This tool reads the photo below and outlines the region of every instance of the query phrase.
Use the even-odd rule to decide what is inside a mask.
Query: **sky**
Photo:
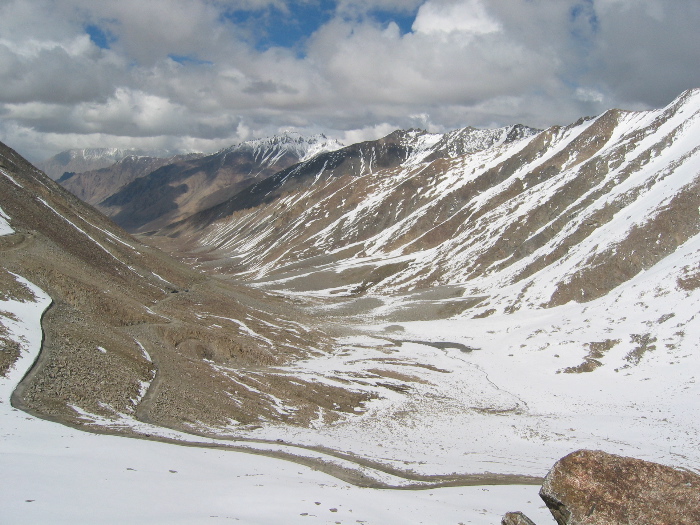
[[[519,123],[535,127],[563,124],[615,107],[634,110],[662,107],[686,89],[700,86],[700,41],[696,36],[700,18],[700,0],[271,0],[0,0],[0,140],[36,163],[68,148],[103,147],[212,151],[243,141],[290,130],[308,134],[321,133],[348,143],[379,138],[398,128],[422,128],[436,133],[467,126],[494,127]]]

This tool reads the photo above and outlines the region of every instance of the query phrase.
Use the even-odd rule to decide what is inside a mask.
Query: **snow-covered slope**
[[[397,132],[377,142],[355,145],[290,168],[168,231],[200,252],[191,254],[202,268],[243,279],[288,298],[347,336],[338,340],[335,353],[281,369],[279,373],[325,381],[343,381],[376,394],[356,417],[328,423],[321,420],[310,430],[269,425],[247,434],[314,444],[333,442],[343,449],[369,457],[407,461],[418,472],[478,471],[543,473],[547,465],[574,448],[596,448],[693,468],[700,464],[698,397],[700,314],[700,90],[687,91],[663,109],[641,112],[614,110],[575,123],[538,132],[521,128],[494,132],[477,147],[461,147],[470,130],[441,137],[414,130]]]
[[[10,402],[13,392],[39,354],[42,340],[41,316],[51,301],[47,294],[21,277],[15,275],[12,287],[5,286],[0,304],[0,339],[5,354],[13,344],[17,351],[17,358],[8,369],[0,372],[0,459],[5,483],[0,495],[4,523],[50,523],[54,524],[115,523],[191,524],[227,520],[261,524],[294,523],[327,523],[329,519],[381,524],[412,521],[441,524],[467,519],[475,523],[495,523],[506,507],[513,505],[527,509],[534,516],[547,516],[535,499],[537,487],[524,485],[446,488],[415,492],[376,490],[355,487],[309,467],[278,459],[215,448],[199,448],[86,433],[36,418],[12,408]],[[201,444],[210,445],[217,442],[209,440]]]
[[[536,133],[519,130],[463,130],[440,138],[414,132],[320,156],[271,177],[221,205],[188,220],[175,232],[198,241],[199,246],[216,248],[215,258],[226,262],[227,271],[238,271],[249,278],[285,282],[285,286],[300,290],[324,289],[335,294],[393,293],[440,285],[463,285],[466,295],[482,298],[474,315],[485,315],[530,306],[563,304],[572,299],[587,301],[603,295],[670,254],[700,231],[698,186],[700,118],[700,90],[686,92],[665,109],[638,113],[613,110],[594,118]],[[464,139],[481,133],[481,143]]]

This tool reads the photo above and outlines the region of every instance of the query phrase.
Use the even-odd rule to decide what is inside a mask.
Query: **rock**
[[[505,514],[501,521],[501,525],[535,525],[533,521],[531,520],[521,512],[510,512]]]
[[[556,463],[545,478],[540,494],[559,525],[644,525],[648,524],[665,525],[696,525],[700,523],[700,476],[695,473],[637,459],[618,456],[599,451],[579,450],[568,455]]]

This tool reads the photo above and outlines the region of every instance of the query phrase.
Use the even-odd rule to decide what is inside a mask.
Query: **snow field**
[[[50,303],[48,296],[22,278],[16,277],[36,296],[36,302],[2,301],[0,322],[22,346],[22,355],[7,377],[0,378],[0,464],[5,482],[0,493],[3,523],[100,524],[144,523],[159,524],[239,523],[264,525],[269,524],[355,523],[376,524],[423,523],[428,524],[497,523],[504,512],[518,507],[545,524],[548,514],[537,496],[537,486],[460,487],[413,491],[361,489],[304,466],[264,456],[87,433],[36,418],[11,407],[9,399],[17,383],[36,358],[41,344],[40,316]]]

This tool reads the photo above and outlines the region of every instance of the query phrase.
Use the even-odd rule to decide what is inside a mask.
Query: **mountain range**
[[[62,177],[59,182],[70,191],[86,202],[94,206],[121,226],[133,232],[157,229],[224,201],[248,186],[317,153],[341,148],[341,144],[322,135],[304,137],[292,131],[278,136],[244,142],[210,155],[194,154],[163,158],[128,156],[107,167]]]
[[[396,131],[380,139],[345,146],[321,136],[309,138],[291,134],[240,144],[213,154],[168,158],[126,157],[106,168],[60,178],[85,203],[5,146],[0,147],[0,289],[3,301],[33,302],[24,279],[51,296],[52,305],[43,316],[44,343],[37,363],[14,391],[12,404],[38,416],[88,430],[167,440],[222,446],[234,446],[300,461],[362,486],[409,488],[476,483],[532,483],[557,459],[577,448],[604,449],[692,469],[700,459],[698,396],[700,322],[700,89],[685,92],[664,108],[646,111],[613,110],[566,125],[540,130],[518,125],[489,130],[465,128],[440,135],[417,129]],[[14,312],[0,311],[0,337],[5,345],[0,370],[10,371],[25,344],[12,331]]]
[[[383,139],[319,155],[257,183],[224,202],[163,230],[166,235],[184,239],[189,248],[225,264],[227,271],[275,288],[277,282],[298,291],[353,296],[365,293],[392,294],[450,286],[461,287],[458,309],[468,308],[474,317],[512,312],[521,308],[551,307],[572,301],[585,302],[598,298],[673,254],[700,231],[697,211],[700,202],[697,172],[698,143],[693,136],[700,96],[696,90],[684,94],[664,109],[642,113],[616,110],[566,126],[539,131],[519,126],[497,130],[465,130],[437,136],[418,130],[394,133]],[[692,281],[695,270],[688,266],[686,280]]]
[[[107,167],[129,156],[146,156],[162,158],[170,157],[174,155],[173,151],[163,149],[157,150],[113,148],[83,148],[63,151],[41,162],[37,163],[37,167],[43,171],[51,178],[55,180],[70,174],[99,169]]]

